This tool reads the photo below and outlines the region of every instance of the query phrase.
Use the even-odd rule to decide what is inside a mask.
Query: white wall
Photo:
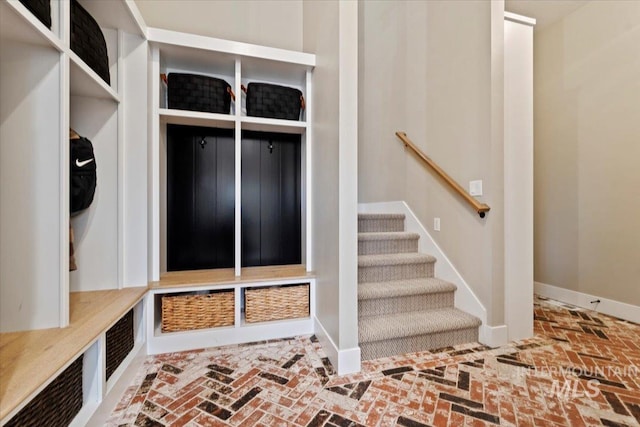
[[[361,3],[359,103],[361,111],[359,126],[359,202],[364,203],[405,200],[422,223],[431,226],[434,217],[441,217],[441,232],[434,232],[434,238],[473,289],[487,309],[489,324],[502,324],[504,316],[504,225],[502,212],[503,186],[503,2],[453,1],[410,2],[378,1]],[[491,205],[492,211],[483,220],[420,162],[406,151],[393,133],[402,129],[428,155],[464,187],[472,180],[483,179],[485,195],[479,199]]]
[[[304,2],[304,51],[316,54],[317,58],[313,84],[313,138],[311,174],[312,184],[312,205],[313,265],[317,277],[316,296],[317,318],[319,328],[317,332],[339,374],[360,370],[357,328],[357,191],[357,86],[351,83],[357,79],[357,2],[324,1],[326,2]]]
[[[566,289],[639,306],[640,248],[640,169],[638,165],[640,152],[640,1],[593,1],[557,22],[535,33],[535,125],[535,280]]]
[[[244,0],[240,1],[228,0],[207,1],[199,0],[134,0],[148,26],[166,29],[279,48],[295,50],[302,50],[303,18],[301,0]]]

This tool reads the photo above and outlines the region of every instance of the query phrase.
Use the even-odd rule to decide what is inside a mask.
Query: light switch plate
[[[482,184],[482,180],[477,180],[473,181],[470,181],[469,186],[469,191],[470,195],[475,196],[482,196],[483,194]]]
[[[440,218],[436,217],[434,219],[434,231],[440,231]]]

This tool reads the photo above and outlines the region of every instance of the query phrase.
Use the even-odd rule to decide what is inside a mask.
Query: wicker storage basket
[[[297,284],[278,287],[247,288],[245,291],[245,319],[247,323],[307,317],[309,316],[309,284]]]
[[[5,424],[5,427],[25,427],[56,426],[68,426],[83,406],[83,356],[80,356],[66,369],[21,410]]]
[[[70,47],[76,54],[108,84],[110,84],[109,66],[106,42],[102,31],[95,20],[76,0],[71,0],[71,34]]]
[[[302,92],[298,89],[270,84],[262,83],[249,83],[247,87],[246,106],[248,116],[254,116],[270,118],[293,120],[299,120],[301,110],[303,103]]]
[[[224,80],[208,76],[182,73],[170,73],[168,76],[168,108],[175,109],[230,114],[231,92],[231,86]]]
[[[48,28],[51,29],[52,24],[51,13],[51,7],[50,0],[20,0],[21,3],[37,18]]]
[[[192,294],[168,296],[162,296],[162,315],[161,328],[162,332],[174,332],[209,328],[233,325],[235,316],[234,307],[235,298],[233,290],[226,290],[203,294]]]
[[[106,378],[109,379],[113,373],[132,350],[134,346],[134,314],[132,309],[126,314],[113,326],[106,332]]]

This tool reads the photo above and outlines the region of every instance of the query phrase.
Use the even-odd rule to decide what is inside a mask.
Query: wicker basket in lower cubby
[[[83,407],[83,356],[81,355],[21,410],[4,425],[8,427],[37,427],[45,425],[50,426],[68,426]]]
[[[245,322],[250,323],[277,320],[300,318],[309,317],[309,284],[296,284],[293,285],[265,287],[245,288]]]
[[[113,373],[120,365],[134,347],[134,317],[133,308],[106,332],[106,368],[105,370],[107,381]]]
[[[162,296],[162,309],[161,332],[175,332],[210,328],[234,325],[235,313],[234,306],[235,300],[234,289],[210,292],[206,294],[183,294]]]

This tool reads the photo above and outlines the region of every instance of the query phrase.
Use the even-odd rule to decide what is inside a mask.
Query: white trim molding
[[[437,258],[435,269],[437,277],[455,284],[457,288],[455,295],[455,307],[479,318],[482,322],[479,331],[479,342],[492,347],[497,347],[508,343],[507,325],[489,326],[487,322],[487,310],[465,280],[414,213],[404,201],[394,201],[392,202],[366,203],[359,204],[358,209],[359,213],[400,213],[405,214],[405,231],[419,234],[419,251],[430,254]]]
[[[597,296],[555,286],[539,282],[534,282],[534,289],[535,293],[541,296],[559,301],[619,318],[637,323],[640,323],[640,306],[633,305]],[[590,303],[596,300],[601,300],[596,304]]]
[[[527,25],[532,26],[532,27],[536,25],[536,19],[517,14],[510,12],[505,11],[504,14],[504,19],[513,22]]]
[[[314,316],[314,326],[315,334],[332,364],[336,370],[338,375],[345,375],[360,372],[361,368],[361,352],[359,347],[357,347],[341,350],[338,348],[318,318]]]
[[[490,326],[483,323],[480,327],[479,332],[479,342],[480,342],[492,348],[500,347],[504,345],[509,342],[508,335],[508,330],[507,325]]]

